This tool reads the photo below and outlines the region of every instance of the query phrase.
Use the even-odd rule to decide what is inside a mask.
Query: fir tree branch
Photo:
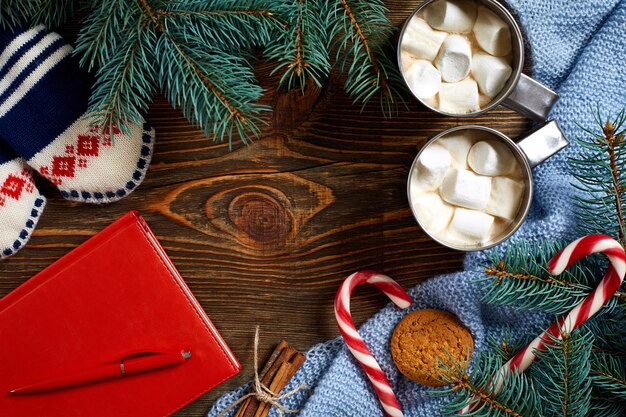
[[[486,275],[496,277],[496,283],[501,284],[504,279],[511,279],[523,281],[532,281],[539,282],[550,285],[555,285],[568,287],[572,287],[578,285],[575,283],[550,277],[542,277],[528,273],[527,271],[520,273],[514,273],[506,270],[504,260],[500,260],[497,267],[492,265],[486,267],[484,271]]]
[[[29,23],[32,25],[43,24],[49,27],[55,27],[65,23],[67,19],[73,15],[74,11],[74,0],[2,0],[0,3],[0,27],[7,29],[13,29]]]
[[[29,0],[4,0],[0,2],[0,26],[4,29],[12,29],[23,23],[24,20],[27,20],[36,13],[36,7],[39,1]]]
[[[620,182],[620,175],[619,170],[622,168],[617,166],[616,145],[619,145],[624,139],[624,135],[622,134],[615,135],[615,126],[612,122],[607,121],[603,130],[607,152],[609,156],[610,165],[613,182],[612,194],[614,194],[615,204],[615,209],[619,225],[618,235],[620,243],[624,244],[625,240],[625,226],[623,205],[622,186]]]
[[[486,291],[483,297],[483,302],[501,305],[514,305],[523,310],[548,312],[554,314],[564,314],[585,298],[593,289],[602,276],[605,264],[601,258],[587,258],[573,266],[558,276],[551,276],[547,269],[547,262],[564,246],[560,242],[542,241],[532,244],[522,240],[509,245],[503,253],[496,249],[487,253],[487,263],[484,268],[485,277],[478,280],[486,285]],[[617,294],[607,306],[607,310],[614,308],[621,294]]]
[[[345,81],[345,91],[357,102],[361,102],[364,106],[378,93],[382,112],[388,117],[395,112],[395,99],[402,99],[397,87],[402,85],[397,67],[386,54],[395,49],[389,44],[389,39],[394,30],[386,16],[386,9],[380,0],[367,1],[361,0],[333,0],[333,8],[330,13],[330,32],[329,38],[333,43],[332,49],[337,51],[337,61],[340,71],[347,74]]]
[[[531,342],[534,336],[530,335],[516,339],[512,337],[510,329],[509,329],[499,338],[489,336],[488,341],[489,346],[491,346],[494,353],[499,356],[503,363],[507,362],[517,353]],[[537,333],[541,332],[544,329],[537,329]]]
[[[458,412],[466,407],[470,407],[472,416],[499,417],[532,417],[541,415],[541,400],[527,375],[514,372],[502,377],[498,372],[504,363],[500,356],[487,353],[476,353],[475,358],[475,364],[471,373],[468,372],[469,357],[464,363],[457,363],[451,358],[447,361],[440,360],[439,365],[440,379],[451,385],[441,390],[429,392],[434,396],[453,396],[450,402],[444,405],[442,410],[443,414],[449,416],[458,415]],[[498,385],[498,378],[506,378],[499,392],[493,394],[492,387]]]
[[[139,3],[134,1],[130,2],[126,0],[101,0],[93,9],[83,23],[78,37],[74,54],[81,56],[80,64],[90,69],[100,67],[108,64],[111,60],[112,53],[117,49],[118,44],[124,41],[130,29],[137,26],[140,14]]]
[[[194,120],[204,129],[207,136],[214,134],[217,141],[227,137],[231,145],[234,132],[245,142],[247,132],[258,135],[258,123],[264,123],[258,116],[259,112],[268,111],[267,107],[255,104],[262,94],[262,89],[255,84],[252,70],[246,60],[221,51],[208,51],[202,48],[202,40],[189,37],[183,45],[173,34],[166,34],[160,38],[157,49],[162,60],[160,72],[161,87],[172,104],[180,106],[188,119]],[[240,86],[236,89],[230,88],[235,82]]]
[[[316,85],[321,86],[322,79],[328,76],[331,67],[327,48],[328,2],[305,0],[292,0],[285,3],[281,14],[287,22],[287,28],[273,41],[268,44],[266,51],[266,57],[271,60],[278,60],[278,65],[272,73],[284,71],[279,84],[291,88],[298,84],[303,93],[308,80],[312,80]]]
[[[281,9],[273,2],[265,0],[247,0],[236,2],[214,1],[196,1],[190,0],[183,2],[169,2],[154,10],[157,19],[170,22],[179,27],[185,27],[185,32],[204,40],[211,49],[230,50],[235,52],[254,47],[264,47],[279,33],[285,30],[286,22],[279,16]]]
[[[71,17],[74,15],[74,0],[40,0],[36,13],[30,19],[33,24],[41,23],[50,28],[58,26],[66,22]]]
[[[376,75],[378,77],[381,88],[385,89],[387,86],[387,82],[384,76],[382,76],[380,67],[377,59],[373,52],[368,39],[356,18],[347,0],[340,0],[342,6],[354,29],[355,34],[360,40],[365,49],[367,56]]]
[[[591,364],[591,380],[594,388],[614,399],[620,399],[626,402],[626,358],[609,354],[604,353],[600,354],[594,354]]]
[[[155,60],[154,52],[156,48],[157,39],[154,32],[138,29],[128,35],[127,39],[115,49],[109,61],[98,69],[98,75],[90,102],[90,112],[94,117],[94,124],[110,129],[119,124],[122,130],[126,129],[127,123],[141,124],[143,120],[141,113],[147,110],[149,103],[152,99],[156,86],[156,70],[153,64]],[[119,120],[125,122],[120,124]]]
[[[594,371],[594,375],[599,377],[605,381],[607,381],[611,384],[614,384],[619,387],[622,392],[623,390],[623,397],[626,392],[626,379],[618,377],[607,372],[601,371]]]
[[[228,126],[233,118],[239,131],[243,132],[246,128],[254,129],[242,111],[232,103],[211,79],[211,73],[206,70],[212,60],[204,51],[191,48],[189,44],[190,36],[183,35],[188,42],[186,45],[178,41],[176,37],[168,30],[163,18],[146,0],[139,0],[147,15],[154,24],[155,28],[162,34],[159,50],[163,52],[162,57],[172,58],[166,64],[161,67],[161,80],[165,80],[165,75],[172,75],[179,71],[179,75],[183,75],[179,83],[168,83],[161,85],[169,94],[171,102],[181,105],[188,118],[194,118],[202,125],[202,118],[195,109],[198,104],[196,97],[206,97],[206,94],[199,94],[190,99],[180,87],[188,80],[196,84],[196,88],[200,87],[200,91],[206,90],[215,97],[221,105],[226,108],[228,113],[224,120],[218,120],[214,125],[213,131],[220,129],[219,125]],[[220,107],[208,102],[203,103],[209,108],[219,111]],[[193,43],[200,49],[203,42],[199,39],[193,39]],[[227,130],[221,129],[220,140],[226,134]],[[184,63],[182,67],[170,64],[173,62]],[[232,140],[232,131],[230,131],[228,140]],[[216,73],[218,68],[213,67]],[[211,133],[204,130],[207,135]],[[205,66],[201,63],[203,59]]]
[[[475,386],[469,382],[469,377],[466,373],[460,379],[456,378],[451,378],[450,382],[454,385],[454,390],[465,390],[481,402],[488,405],[490,409],[501,412],[508,416],[515,417],[523,417],[522,415],[514,410],[510,407],[494,399],[492,394],[485,390]]]
[[[582,327],[569,334],[563,331],[561,339],[550,335],[550,339],[543,350],[537,351],[538,362],[530,370],[531,375],[537,383],[537,390],[542,398],[546,415],[569,417],[583,417],[587,414],[591,398],[591,382],[589,378],[591,349],[593,342],[593,334]]]
[[[589,137],[577,141],[587,152],[581,156],[570,159],[569,163],[575,180],[574,186],[585,193],[586,197],[576,197],[577,215],[582,234],[597,233],[603,233],[614,237],[624,244],[626,229],[624,191],[624,187],[626,183],[626,144],[624,140],[624,133],[622,129],[626,120],[626,114],[622,110],[612,121],[608,118],[603,119],[598,109],[596,116],[597,131],[580,127]]]
[[[626,405],[623,401],[619,401],[609,397],[597,396],[592,396],[589,412],[587,415],[589,417],[623,417],[626,412]]]

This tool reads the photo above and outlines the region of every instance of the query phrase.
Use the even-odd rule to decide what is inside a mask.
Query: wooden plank
[[[278,76],[269,76],[273,65],[259,62],[257,76],[267,91],[264,100],[275,108],[260,139],[249,146],[236,143],[233,151],[204,137],[160,96],[151,106],[148,118],[158,132],[154,159],[144,183],[133,195],[118,203],[97,208],[64,201],[52,186],[39,179],[38,184],[50,201],[30,244],[11,259],[0,263],[0,296],[4,295],[130,209],[140,209],[198,299],[245,367],[241,374],[179,412],[177,416],[202,416],[217,396],[251,379],[254,325],[261,325],[260,357],[267,355],[278,339],[285,339],[302,350],[338,335],[332,311],[334,293],[343,277],[358,269],[375,269],[387,273],[408,288],[430,277],[462,268],[462,255],[434,243],[419,229],[409,210],[406,197],[406,177],[413,158],[427,139],[447,128],[470,122],[491,126],[515,138],[530,128],[530,122],[503,108],[471,121],[443,117],[427,111],[407,96],[408,108],[389,120],[382,118],[375,102],[361,111],[343,92],[340,82],[333,76],[321,89],[310,88],[303,97],[298,91],[275,91]],[[387,299],[373,288],[357,290],[352,308],[357,325],[385,305]],[[388,1],[394,23],[400,25],[420,1]],[[60,31],[72,40],[79,26],[75,21]]]

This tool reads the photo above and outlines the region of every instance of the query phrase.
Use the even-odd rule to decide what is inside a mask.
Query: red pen
[[[121,378],[157,370],[164,368],[178,365],[183,363],[191,357],[191,352],[187,350],[183,351],[170,353],[157,353],[106,364],[96,367],[56,377],[11,390],[10,395],[34,394],[65,389],[88,384]]]

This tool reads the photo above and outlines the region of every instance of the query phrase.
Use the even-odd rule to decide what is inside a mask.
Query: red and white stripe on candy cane
[[[340,332],[349,349],[365,372],[372,384],[387,417],[402,417],[403,415],[398,402],[384,373],[358,333],[351,316],[350,309],[350,297],[355,287],[362,284],[374,285],[390,298],[392,302],[402,309],[408,308],[412,302],[411,298],[399,284],[389,277],[372,271],[361,271],[350,275],[341,285],[336,295],[334,307],[336,318]]]
[[[495,393],[499,392],[508,373],[514,371],[523,372],[537,359],[535,351],[545,349],[545,346],[551,343],[550,335],[557,339],[561,338],[562,332],[569,333],[593,316],[610,300],[622,284],[626,271],[626,254],[621,244],[608,236],[599,234],[594,234],[579,239],[571,243],[551,259],[548,264],[548,269],[551,275],[559,275],[576,262],[585,257],[595,253],[603,253],[608,257],[610,262],[604,277],[595,289],[580,303],[565,316],[560,319],[518,353],[501,368],[497,375],[496,384],[491,391]],[[470,405],[459,412],[463,414],[470,410]]]

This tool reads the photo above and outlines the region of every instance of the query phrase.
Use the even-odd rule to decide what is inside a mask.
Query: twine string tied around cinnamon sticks
[[[289,391],[283,394],[278,395],[282,389],[282,387],[275,392],[262,381],[263,377],[259,375],[258,360],[259,330],[258,325],[255,332],[253,360],[254,358],[254,380],[251,391],[244,395],[224,409],[217,417],[224,417],[228,412],[249,399],[254,398],[264,405],[265,412],[263,415],[267,414],[272,406],[276,407],[279,416],[283,417],[284,413],[294,413],[300,411],[299,409],[289,409],[279,402],[290,397],[303,390],[310,392],[310,387],[305,384],[301,384]],[[302,364],[298,363],[293,371],[293,374]],[[304,359],[303,355],[298,353]]]

